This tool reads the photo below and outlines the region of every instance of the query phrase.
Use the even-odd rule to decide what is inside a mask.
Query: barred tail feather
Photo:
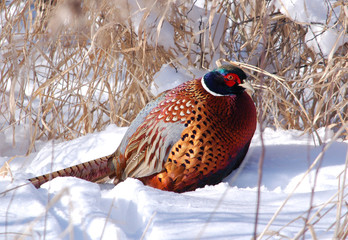
[[[37,188],[38,188],[43,184],[57,177],[71,176],[86,180],[88,181],[95,182],[99,181],[115,173],[115,170],[113,164],[109,164],[113,162],[108,160],[114,157],[113,154],[108,156],[93,160],[70,167],[54,172],[40,176],[29,179],[30,182]]]

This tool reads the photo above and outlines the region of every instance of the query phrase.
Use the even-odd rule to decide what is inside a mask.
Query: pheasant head
[[[242,93],[246,89],[250,89],[248,90],[254,91],[251,85],[247,82],[245,80],[247,77],[243,70],[235,66],[228,64],[229,65],[224,65],[204,75],[205,76],[201,79],[202,85],[206,91],[215,96],[233,95]]]

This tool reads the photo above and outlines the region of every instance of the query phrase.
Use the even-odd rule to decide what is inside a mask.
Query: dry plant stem
[[[339,190],[337,196],[337,211],[336,216],[335,231],[334,236],[339,239],[339,238],[343,236],[339,236],[341,231],[344,230],[345,226],[347,226],[348,222],[343,222],[342,226],[341,224],[342,206],[344,202],[345,190],[345,189],[347,185],[346,178],[347,180],[348,162],[348,150],[347,148],[346,156],[345,167],[343,173],[339,176],[338,176],[341,181],[339,181],[339,185],[338,188]],[[348,220],[348,212],[347,210],[345,216],[346,220]],[[348,208],[347,203],[346,201],[346,208]]]
[[[254,226],[254,235],[253,239],[256,240],[257,238],[257,230],[258,224],[259,214],[261,203],[261,188],[263,171],[263,167],[265,155],[265,147],[263,137],[263,132],[262,125],[263,124],[259,123],[260,134],[261,146],[261,154],[259,160],[258,173],[258,177],[257,196],[257,200],[255,217]]]
[[[254,228],[254,239],[256,240],[257,238],[257,231],[261,201],[261,190],[263,171],[263,167],[265,155],[265,147],[263,137],[263,122],[261,116],[263,115],[263,111],[261,107],[258,113],[258,122],[260,131],[261,149],[261,154],[259,159],[258,174],[257,195],[257,200],[255,217]],[[266,65],[266,63],[265,59],[267,55],[267,51],[266,47],[264,47],[261,53],[260,59],[258,61],[261,69],[265,69]],[[268,18],[264,11],[263,14],[262,21],[264,26],[267,26]],[[261,84],[262,86],[264,83],[264,76],[261,74],[257,74]],[[265,42],[266,40],[266,35],[267,29],[263,28],[262,31],[262,37]],[[258,96],[259,97],[258,102],[262,102],[262,92],[260,92]],[[262,9],[265,10],[265,8]],[[261,88],[260,91],[262,91]]]
[[[343,174],[341,187],[340,192],[340,194],[338,198],[338,203],[339,205],[337,209],[338,213],[337,214],[337,220],[336,218],[337,223],[335,231],[335,236],[344,238],[342,237],[344,236],[338,236],[340,235],[339,232],[342,232],[342,234],[344,230],[346,231],[344,235],[345,235],[346,238],[348,234],[348,211],[346,211],[345,218],[345,220],[341,227],[340,228],[341,211],[343,206],[342,205],[344,202],[344,196],[348,193],[345,193],[346,186],[348,185],[346,181],[347,177],[348,165],[348,148],[347,150],[346,157],[345,168]],[[348,209],[347,201],[346,203],[345,201],[346,206],[344,206]]]
[[[310,179],[311,189],[311,193],[309,203],[309,205],[306,216],[304,220],[304,225],[302,230],[300,231],[303,238],[304,240],[305,236],[304,234],[305,234],[307,230],[310,230],[310,232],[313,236],[313,231],[314,231],[310,222],[309,221],[310,216],[312,211],[314,207],[314,204],[315,190],[318,177],[320,168],[321,168],[322,162],[324,155],[322,155],[322,156],[319,160],[315,170],[313,184]],[[307,160],[309,164],[310,163],[310,159],[309,150],[308,148]],[[323,150],[325,146],[325,142],[322,146],[322,148]],[[311,179],[311,176],[308,178]]]
[[[103,239],[104,233],[105,235],[105,231],[108,221],[112,218],[110,218],[112,210],[113,209],[116,198],[117,197],[114,197],[110,206],[107,217],[106,217],[102,232],[101,233],[100,239]]]
[[[141,240],[145,239],[145,236],[153,220],[157,213],[158,212],[154,212],[151,216],[148,222],[142,235],[140,239]]]

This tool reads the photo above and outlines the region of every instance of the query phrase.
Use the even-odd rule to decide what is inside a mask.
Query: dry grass
[[[44,137],[48,139],[56,138],[71,139],[83,134],[100,130],[110,123],[115,123],[121,126],[127,125],[141,108],[153,97],[148,89],[153,80],[154,74],[159,71],[163,64],[170,64],[179,68],[192,67],[203,68],[214,67],[216,59],[226,59],[253,65],[257,67],[246,68],[255,86],[261,90],[255,97],[257,107],[263,111],[260,119],[265,125],[288,129],[297,129],[313,132],[319,127],[327,126],[336,130],[348,119],[347,46],[342,46],[327,59],[315,53],[305,45],[305,35],[309,28],[294,22],[277,12],[265,1],[242,1],[238,4],[226,1],[212,2],[212,11],[206,6],[206,20],[200,19],[198,30],[193,27],[198,24],[184,14],[192,11],[192,4],[159,1],[154,5],[149,1],[137,11],[132,11],[127,1],[118,1],[118,5],[109,1],[75,1],[59,1],[49,4],[42,1],[29,2],[15,1],[1,5],[3,27],[0,37],[2,53],[0,92],[0,114],[2,118],[0,130],[23,123],[29,123],[32,127],[32,144],[37,139]],[[164,22],[172,27],[175,32],[174,46],[166,47],[163,42],[156,42]],[[159,17],[151,27],[134,22],[134,14],[143,13],[142,24],[151,14]],[[342,11],[339,24],[342,27],[347,27],[347,19]],[[217,36],[216,24],[226,29],[221,36]],[[219,20],[213,22],[213,16]],[[183,59],[188,63],[183,65]]]
[[[125,19],[115,19],[112,13],[120,10],[114,8],[108,9],[108,0],[101,4],[85,4],[82,9],[75,9],[75,5],[68,1],[55,6],[45,5],[44,12],[36,11],[41,8],[38,2],[35,3],[35,8],[31,10],[29,2],[23,7],[22,1],[15,1],[11,3],[17,17],[12,17],[6,23],[2,34],[4,57],[1,66],[1,103],[0,113],[5,120],[4,127],[13,126],[24,122],[32,124],[32,142],[41,137],[70,139],[86,133],[100,130],[111,122],[121,126],[126,125],[131,121],[139,110],[153,97],[148,90],[154,75],[161,67],[164,62],[168,62],[172,55],[159,48],[155,49],[147,44],[146,40],[124,24]],[[39,14],[31,22],[28,17],[34,15],[34,10]],[[156,51],[159,57],[153,58]],[[92,22],[89,17],[95,16]],[[8,12],[6,7],[3,11]]]
[[[177,68],[214,68],[216,60],[234,61],[241,65],[252,78],[252,83],[258,90],[254,97],[259,113],[259,120],[265,126],[287,129],[297,129],[313,133],[320,127],[328,127],[347,139],[348,105],[348,54],[347,43],[328,55],[313,52],[306,44],[305,34],[312,29],[307,25],[295,22],[278,12],[266,1],[207,1],[200,19],[189,19],[186,14],[194,11],[193,4],[185,1],[144,1],[137,11],[133,11],[127,0],[119,1],[42,1],[25,1],[15,0],[10,2],[0,1],[2,31],[0,35],[1,60],[0,69],[0,132],[12,127],[14,133],[17,125],[28,123],[31,127],[31,145],[27,152],[32,152],[36,139],[72,139],[84,134],[100,130],[111,123],[121,126],[128,125],[144,105],[154,97],[149,90],[155,75],[165,63]],[[348,20],[343,1],[338,1],[335,6],[341,8],[339,19],[335,26],[347,33]],[[160,39],[163,23],[172,28],[174,33],[173,45],[168,46]],[[347,236],[347,225],[336,226],[335,236]],[[152,15],[157,17],[151,26],[144,24]],[[343,185],[337,194],[342,197],[347,185]],[[141,22],[136,22],[134,16],[141,13]],[[344,215],[342,222],[347,223],[347,215]],[[328,19],[333,11],[328,7]],[[219,34],[218,27],[226,30]]]

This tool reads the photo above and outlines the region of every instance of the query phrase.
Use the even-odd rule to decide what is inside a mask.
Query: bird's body
[[[97,181],[106,177],[113,178],[115,183],[130,177],[137,178],[145,184],[159,189],[178,192],[193,190],[208,184],[216,184],[239,166],[248,150],[250,142],[256,127],[256,112],[254,104],[250,97],[244,90],[243,79],[247,78],[240,69],[229,64],[207,74],[203,78],[189,81],[163,93],[145,107],[131,124],[116,152],[109,156],[78,165],[29,180],[38,187],[43,183],[56,176],[74,176],[92,181]]]

